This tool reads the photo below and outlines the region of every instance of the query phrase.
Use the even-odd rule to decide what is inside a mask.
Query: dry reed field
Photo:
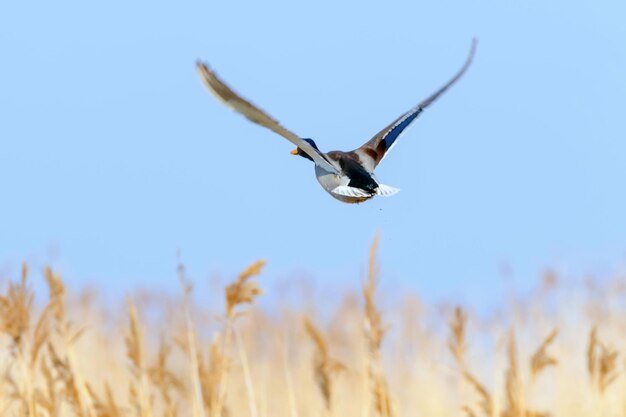
[[[24,265],[22,274],[3,286],[0,302],[1,359],[0,416],[79,416],[83,417],[152,416],[214,417],[219,416],[278,417],[339,416],[486,416],[490,417],[591,416],[626,416],[626,395],[624,349],[626,345],[625,287],[618,278],[575,288],[564,287],[556,274],[547,273],[530,298],[505,300],[501,309],[485,317],[468,307],[427,305],[408,295],[389,297],[376,289],[383,276],[376,265],[377,239],[372,244],[366,277],[355,277],[355,291],[336,306],[260,309],[257,302],[263,288],[263,260],[252,264],[224,288],[223,312],[208,311],[186,280],[183,266],[179,270],[182,291],[179,298],[146,301],[139,296],[128,298],[124,311],[109,311],[88,295],[71,297],[58,273],[47,268],[43,275],[50,293],[44,303],[35,302],[31,280],[41,279]]]

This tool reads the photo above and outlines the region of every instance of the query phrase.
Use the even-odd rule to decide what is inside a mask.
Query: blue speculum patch
[[[422,109],[418,109],[395,127],[391,129],[384,139],[386,147],[388,150],[404,129],[408,127],[413,120],[421,113]]]

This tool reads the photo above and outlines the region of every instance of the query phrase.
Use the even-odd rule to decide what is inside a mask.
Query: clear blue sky
[[[140,286],[175,287],[176,254],[179,249],[193,279],[200,282],[213,274],[230,276],[258,257],[267,258],[266,280],[279,280],[305,273],[312,279],[355,287],[365,266],[367,250],[376,231],[381,231],[380,263],[386,280],[433,298],[452,297],[480,302],[485,288],[500,288],[502,266],[508,264],[521,288],[535,281],[540,271],[549,265],[574,276],[590,273],[606,274],[624,267],[626,250],[626,5],[620,1],[532,1],[352,2],[318,1],[305,4],[287,1],[235,2],[110,1],[4,2],[0,5],[0,184],[2,198],[0,222],[0,263],[3,276],[16,271],[23,258],[38,267],[51,262],[74,284],[94,284],[121,292]],[[480,40],[474,65],[462,80],[415,122],[377,171],[379,180],[403,190],[391,199],[378,198],[359,206],[341,204],[328,196],[315,181],[312,163],[290,155],[291,143],[227,110],[204,89],[194,69],[195,59],[205,59],[230,85],[302,136],[314,138],[322,150],[353,149],[445,82],[463,64],[473,35]]]

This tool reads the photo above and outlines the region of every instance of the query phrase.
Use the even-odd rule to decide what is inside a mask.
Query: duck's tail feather
[[[384,197],[388,197],[393,195],[399,192],[401,190],[387,185],[382,184],[378,184],[378,187],[376,191],[376,195]]]
[[[353,187],[347,185],[343,185],[335,188],[331,191],[332,193],[344,196],[351,197],[370,197],[373,195],[361,189]]]

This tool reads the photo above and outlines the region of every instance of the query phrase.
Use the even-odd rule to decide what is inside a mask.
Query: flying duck
[[[205,63],[197,61],[197,68],[204,83],[211,92],[228,107],[240,113],[253,122],[270,129],[293,143],[297,148],[290,153],[301,156],[314,162],[316,178],[320,184],[331,196],[345,203],[361,203],[375,196],[390,196],[398,192],[397,188],[381,184],[374,175],[374,170],[392,148],[405,129],[432,103],[457,81],[461,78],[471,64],[476,48],[477,41],[474,39],[468,56],[463,66],[449,81],[433,94],[395,120],[359,148],[348,152],[339,151],[321,152],[314,141],[308,138],[302,138],[284,127],[264,111],[239,95],[223,82]]]

